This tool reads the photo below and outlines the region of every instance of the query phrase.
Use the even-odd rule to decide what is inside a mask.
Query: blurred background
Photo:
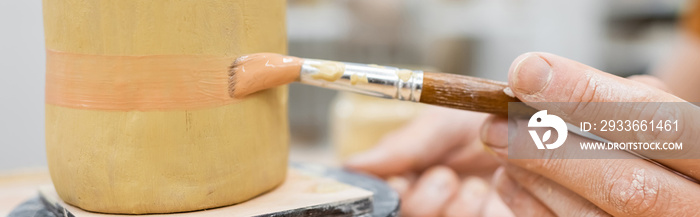
[[[670,49],[677,32],[675,28],[679,13],[683,10],[685,1],[678,0],[393,0],[289,0],[287,13],[289,48],[290,55],[355,62],[383,64],[476,76],[505,81],[511,61],[519,54],[530,51],[544,51],[558,54],[621,76],[646,73]],[[46,168],[44,145],[44,48],[41,1],[0,1],[0,66],[5,76],[0,82],[0,173],[32,168]],[[337,162],[338,156],[343,157],[363,149],[377,141],[383,134],[399,126],[420,110],[418,106],[345,94],[340,95],[332,91],[292,84],[290,88],[290,101],[289,110],[292,133],[292,158],[301,161]]]

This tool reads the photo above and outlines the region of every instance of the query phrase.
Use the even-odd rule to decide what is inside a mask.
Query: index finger
[[[487,116],[479,113],[450,109],[430,107],[407,125],[390,134],[386,135],[375,147],[366,152],[353,156],[344,163],[346,167],[384,177],[403,173],[423,170],[433,165],[441,163],[457,150],[477,136],[480,131],[480,126],[485,120]]]

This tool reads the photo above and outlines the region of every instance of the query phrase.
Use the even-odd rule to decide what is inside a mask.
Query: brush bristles
[[[237,80],[238,80],[236,76],[238,69],[238,68],[242,62],[241,59],[243,57],[238,57],[240,58],[236,58],[236,59],[229,68],[228,77],[229,75],[229,84],[228,88],[229,94],[230,97],[234,97],[234,93],[236,89]]]
[[[278,86],[287,84],[295,81],[298,77],[303,63],[303,59],[294,57],[271,53],[257,53],[241,56],[236,59],[229,68],[228,77],[229,75],[229,96],[235,98],[242,98],[253,93]]]

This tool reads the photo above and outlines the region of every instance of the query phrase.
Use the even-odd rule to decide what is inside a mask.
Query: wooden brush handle
[[[453,74],[430,72],[424,72],[423,85],[420,102],[435,105],[465,110],[491,113],[501,115],[508,115],[508,102],[520,102],[517,98],[511,97],[505,94],[503,90],[507,87],[507,83],[478,78]],[[534,114],[534,109],[528,107],[530,111],[525,112]]]

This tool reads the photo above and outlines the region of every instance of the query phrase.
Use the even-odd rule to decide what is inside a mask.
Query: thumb
[[[677,130],[664,131],[664,133],[641,130],[606,130],[592,131],[592,133],[612,141],[635,142],[669,142],[693,144],[700,140],[700,133],[696,123],[700,122],[700,109],[676,96],[662,90],[649,84],[648,80],[644,83],[639,82],[609,74],[578,62],[548,53],[526,53],[517,58],[509,71],[509,85],[515,96],[527,104],[539,110],[548,110],[548,113],[556,115],[570,123],[591,122],[599,122],[596,120],[651,120],[678,120]],[[700,150],[692,149],[677,150],[677,152],[663,152],[651,150],[635,150],[640,154],[653,159],[685,158],[696,159],[700,156]],[[691,162],[683,160],[670,161],[658,160],[672,168],[683,171],[683,167]]]
[[[629,77],[627,77],[627,79],[645,84],[649,86],[654,87],[666,92],[671,93],[670,89],[664,82],[657,78],[653,76],[649,75],[633,75]]]
[[[696,107],[669,93],[652,86],[606,73],[578,62],[548,53],[526,53],[517,58],[509,72],[509,85],[515,96],[527,104],[539,110],[548,110],[549,114],[556,115],[570,123],[591,122],[599,120],[699,120]],[[594,131],[593,133],[606,139],[622,141],[646,138],[646,142],[675,139],[684,139],[692,134],[685,134],[680,130],[656,136],[643,131]],[[693,121],[686,121],[683,131],[696,128]]]
[[[525,102],[642,102],[647,101],[670,102],[684,102],[682,99],[652,86],[606,73],[578,62],[548,53],[533,52],[521,55],[512,64],[508,75],[509,85],[515,96]]]

